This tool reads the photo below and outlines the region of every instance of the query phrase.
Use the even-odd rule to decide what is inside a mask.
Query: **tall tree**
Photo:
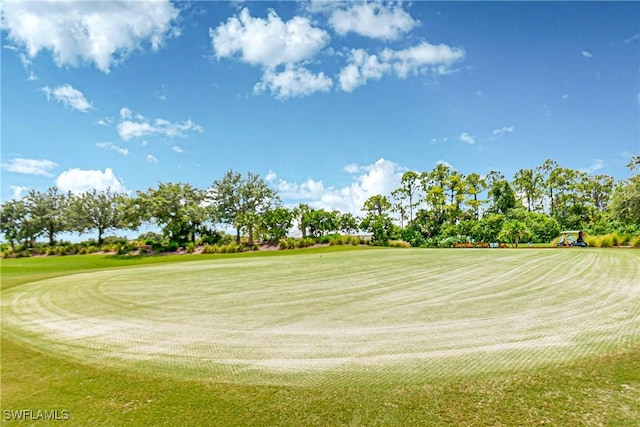
[[[98,235],[98,245],[102,245],[105,232],[109,230],[124,228],[123,215],[123,210],[126,203],[127,196],[114,192],[109,189],[100,191],[94,190],[72,196],[69,201],[69,217],[71,229],[80,233],[92,231],[97,231]]]
[[[556,183],[554,177],[554,172],[559,166],[557,162],[551,159],[546,159],[541,165],[536,168],[537,172],[540,174],[542,182],[543,189],[543,195],[545,196],[545,200],[548,201],[549,212],[552,217],[554,214],[554,191]],[[544,200],[543,203],[544,206]]]
[[[35,222],[31,217],[28,211],[25,199],[11,199],[2,204],[0,212],[0,230],[14,249],[16,242],[24,241],[26,244],[31,243],[35,240],[37,227]]]
[[[310,218],[310,216],[312,209],[308,204],[301,203],[293,209],[293,218],[297,223],[300,230],[302,234],[303,239],[307,237],[308,225]]]
[[[636,230],[640,230],[640,174],[636,174],[628,179],[619,183],[615,189],[610,207],[611,212],[614,217],[623,224]],[[637,170],[640,170],[640,155],[633,156],[628,166],[632,173]]]
[[[413,208],[417,206],[416,202],[419,197],[419,192],[421,184],[420,179],[420,174],[414,171],[407,171],[402,175],[401,182],[401,187],[393,191],[392,195],[400,201],[401,203],[407,200],[408,202],[406,206],[402,205],[402,211],[405,212],[408,210],[409,217],[408,218],[410,224],[413,220]]]
[[[490,209],[494,212],[498,213],[505,214],[510,210],[516,207],[516,200],[515,193],[508,182],[505,180],[498,180],[493,183],[491,190],[490,188],[489,195],[494,200]]]
[[[456,171],[452,171],[447,178],[445,184],[448,195],[448,203],[446,207],[448,213],[447,218],[451,224],[455,224],[460,220],[461,206],[466,196],[466,180],[464,175]]]
[[[529,212],[537,210],[541,207],[540,199],[541,193],[541,189],[543,182],[543,178],[538,170],[530,169],[519,169],[514,176],[513,185],[515,191],[524,197],[526,203],[526,207]]]
[[[195,240],[197,234],[201,232],[207,219],[206,211],[204,206],[205,196],[203,191],[186,183],[170,183],[159,183],[157,188],[150,188],[145,192],[138,192],[138,200],[143,212],[143,218],[161,227],[165,236],[172,241],[183,243]]]
[[[242,211],[241,204],[241,188],[243,184],[242,175],[229,169],[221,179],[214,181],[212,185],[208,190],[207,197],[213,208],[212,215],[217,221],[235,228],[236,230],[236,241],[240,242],[240,225],[237,220]]]
[[[287,208],[279,206],[273,209],[270,209],[265,213],[262,224],[263,228],[263,233],[269,241],[276,242],[285,237],[286,237],[289,230],[292,226],[293,212]]]
[[[421,174],[421,180],[427,207],[432,213],[429,215],[435,223],[433,227],[438,229],[444,222],[446,218],[446,202],[447,198],[446,189],[446,184],[451,173],[450,167],[442,163],[438,163],[431,172]]]
[[[241,174],[229,169],[222,179],[214,181],[208,192],[208,197],[214,207],[217,217],[222,223],[232,226],[236,229],[236,242],[240,242],[241,231],[246,229],[249,244],[253,244],[254,237],[253,233],[260,225],[261,217],[269,208],[274,207],[279,203],[279,199],[275,191],[269,187],[266,183],[258,174],[248,173],[245,179]]]
[[[486,180],[484,179],[478,174],[474,172],[469,174],[466,178],[466,183],[467,195],[469,199],[465,202],[470,206],[472,212],[475,219],[480,219],[480,207],[484,201],[478,198],[481,193],[486,189]]]
[[[372,240],[375,244],[384,245],[388,243],[393,225],[390,215],[390,211],[392,206],[387,197],[379,194],[371,197],[364,202],[363,210],[366,214],[362,221],[361,226],[362,229],[372,232]]]
[[[51,187],[45,192],[31,190],[26,197],[26,205],[35,226],[38,230],[38,234],[43,234],[48,237],[49,243],[52,247],[55,243],[55,236],[61,232],[70,230],[67,218],[68,206],[68,198],[63,194],[59,193],[57,187]]]
[[[339,220],[339,224],[340,230],[348,235],[350,235],[357,230],[358,226],[358,218],[351,213],[347,212],[341,214]]]

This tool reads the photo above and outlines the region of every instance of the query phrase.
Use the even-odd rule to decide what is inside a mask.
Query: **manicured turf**
[[[133,384],[146,383],[152,395],[166,382],[177,388],[182,404],[201,414],[213,409],[202,407],[204,396],[194,396],[187,388],[213,394],[217,411],[249,411],[262,405],[276,411],[274,395],[287,396],[281,404],[284,419],[266,414],[245,418],[256,424],[394,424],[399,420],[461,421],[474,393],[496,393],[495,399],[479,396],[488,404],[507,401],[510,387],[522,395],[516,406],[493,419],[529,423],[520,412],[525,405],[538,405],[528,387],[540,380],[573,399],[591,402],[567,375],[573,370],[586,381],[612,382],[612,377],[584,370],[592,366],[620,364],[623,375],[614,381],[621,394],[599,401],[621,420],[638,420],[638,409],[628,404],[639,395],[637,371],[630,362],[640,350],[640,252],[631,250],[377,250],[358,251],[310,250],[305,253],[270,256],[146,258],[147,265],[69,275],[55,270],[75,258],[79,270],[138,262],[91,256],[63,258],[3,261],[2,327],[3,337],[3,410],[8,403],[42,407],[42,400],[15,395],[25,388],[15,383],[21,354],[46,373],[37,380],[63,401],[59,386],[71,380],[71,371],[92,372],[82,375],[126,377],[121,393],[134,394]],[[145,402],[135,400],[134,423],[149,424]],[[315,401],[326,420],[310,409],[307,417],[297,412],[305,397]],[[427,409],[424,390],[455,407]],[[457,408],[446,391],[461,388],[468,391]],[[50,277],[30,284],[29,273],[20,269],[32,263],[34,278]],[[72,406],[88,420],[100,419],[83,410],[77,401]],[[343,405],[336,405],[337,396],[348,391],[353,394]],[[568,415],[564,402],[552,417],[557,420]],[[234,425],[238,412],[217,418]],[[119,390],[116,382],[99,382],[105,390]],[[46,370],[43,363],[60,368],[61,378]],[[357,407],[367,408],[354,423],[353,414]],[[159,411],[154,417],[170,419],[172,414]],[[226,393],[241,402],[225,401]],[[251,395],[259,401],[248,404]]]

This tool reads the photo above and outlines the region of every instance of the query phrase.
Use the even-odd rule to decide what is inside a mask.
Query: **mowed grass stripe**
[[[640,258],[637,251],[590,250],[388,250],[312,254],[267,258],[214,260],[134,268],[69,276],[17,287],[3,293],[3,333],[92,362],[188,377],[198,375],[221,381],[288,384],[351,376],[416,382],[428,377],[452,377],[496,370],[520,370],[551,363],[561,363],[632,344],[640,339]]]

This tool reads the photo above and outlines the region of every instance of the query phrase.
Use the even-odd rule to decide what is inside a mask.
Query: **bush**
[[[191,242],[186,245],[186,249],[187,253],[191,254],[195,252],[195,250],[196,246],[194,242]]]
[[[586,236],[585,239],[586,243],[591,247],[602,247],[602,237],[600,236]]]
[[[203,248],[203,249],[202,253],[207,254],[214,254],[218,252],[218,247],[215,245],[209,244],[205,244]]]
[[[640,248],[640,235],[636,236],[635,236],[630,239],[630,245],[631,245],[635,248]]]
[[[391,247],[406,248],[410,248],[411,246],[411,244],[402,240],[390,240],[389,242],[389,246]]]
[[[174,241],[170,241],[172,242],[163,242],[163,244],[160,248],[161,253],[162,252],[173,252],[177,251],[179,247],[179,243]]]

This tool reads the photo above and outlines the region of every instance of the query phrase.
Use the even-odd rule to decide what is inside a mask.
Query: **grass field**
[[[187,413],[199,425],[393,425],[420,424],[515,425],[549,423],[564,425],[640,425],[640,251],[603,249],[431,250],[329,248],[287,253],[215,256],[156,257],[133,259],[98,256],[2,260],[2,410],[66,410],[77,424],[136,425],[172,424]]]

